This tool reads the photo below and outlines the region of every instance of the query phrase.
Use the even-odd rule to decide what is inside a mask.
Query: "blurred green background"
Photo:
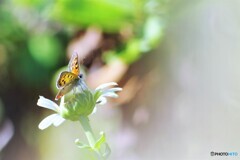
[[[240,121],[240,109],[239,62],[240,58],[239,11],[240,2],[236,0],[207,0],[199,1],[181,0],[177,1],[163,0],[73,0],[1,0],[0,5],[0,158],[4,160],[63,160],[92,159],[92,153],[87,150],[78,150],[73,141],[78,138],[86,142],[80,124],[67,122],[57,128],[51,127],[43,131],[38,130],[38,123],[47,115],[51,113],[41,108],[36,105],[39,95],[46,97],[53,100],[57,91],[55,84],[59,72],[66,68],[70,57],[74,50],[78,51],[86,81],[89,87],[93,89],[100,84],[112,81],[116,81],[123,89],[118,100],[112,100],[105,106],[99,108],[97,113],[89,117],[95,134],[105,131],[112,153],[109,159],[114,160],[145,160],[150,159],[157,160],[161,159],[168,160],[193,160],[212,159],[210,151],[223,152],[239,151],[240,143],[237,139],[240,132],[238,125]]]
[[[119,1],[109,0],[62,0],[58,1],[36,0],[5,0],[0,2],[0,82],[1,132],[0,136],[3,140],[1,147],[1,159],[19,159],[30,160],[37,159],[46,160],[63,159],[91,159],[92,153],[88,151],[81,151],[77,149],[73,142],[75,138],[86,139],[82,134],[81,126],[77,123],[75,127],[70,122],[59,128],[52,128],[40,132],[37,126],[41,119],[50,113],[36,106],[37,100],[40,94],[53,100],[57,92],[56,85],[56,79],[60,71],[66,68],[70,57],[74,50],[78,51],[82,67],[82,71],[87,75],[85,78],[90,87],[93,88],[102,83],[112,81],[116,81],[123,87],[129,78],[124,79],[131,64],[136,63],[141,57],[145,53],[149,52],[158,46],[163,33],[165,11],[160,8],[165,8],[166,1],[143,0],[123,0]],[[100,110],[99,113],[103,112],[102,118],[98,119],[98,115],[92,117],[93,128],[97,134],[102,130],[107,130],[112,134],[118,130],[121,124],[121,105],[128,102],[121,100],[110,103],[108,109],[104,112]],[[94,122],[95,117],[98,122]],[[113,155],[112,159],[117,156]]]

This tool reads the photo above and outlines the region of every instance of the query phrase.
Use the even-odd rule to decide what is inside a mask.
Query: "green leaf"
[[[83,143],[78,140],[80,139],[76,139],[75,141],[75,145],[76,144],[78,148],[83,149],[87,149],[92,150],[92,148],[90,146]]]
[[[108,144],[107,143],[105,144],[106,146],[103,156],[104,157],[107,159],[111,153],[111,150]]]
[[[33,59],[37,61],[38,63],[47,68],[51,68],[57,65],[61,56],[61,45],[59,41],[55,36],[47,34],[37,34],[32,36],[31,36],[28,42],[28,46],[31,56],[32,54]]]
[[[97,102],[97,101],[101,95],[103,93],[99,90],[95,92],[94,95],[94,101]]]
[[[106,140],[105,133],[103,132],[100,133],[101,136],[97,141],[94,146],[95,149],[100,149],[101,145],[106,142]]]
[[[134,12],[136,8],[132,1],[124,0],[119,1],[107,0],[83,0],[79,1],[75,0],[57,0],[52,10],[52,17],[60,21],[64,24],[70,24],[76,26],[80,26],[84,27],[95,26],[99,27],[106,31],[116,31],[120,29],[128,24],[132,24],[134,16]]]
[[[130,64],[131,64],[140,58],[140,57],[142,53],[140,51],[140,40],[138,39],[131,39],[133,40],[129,40],[126,45],[126,48],[118,54],[119,56],[125,63]]]
[[[163,35],[163,33],[164,25],[162,21],[160,21],[159,17],[155,16],[152,16],[148,18],[144,26],[143,33],[143,38],[141,40],[141,51],[143,52],[147,52],[156,47],[159,43]]]

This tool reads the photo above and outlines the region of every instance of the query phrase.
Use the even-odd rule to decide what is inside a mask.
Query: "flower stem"
[[[98,160],[105,160],[105,158],[104,158],[102,153],[101,153],[100,149],[98,149],[94,147],[96,143],[96,139],[93,132],[89,122],[89,120],[87,116],[80,116],[79,120],[84,130],[86,136],[88,140],[89,144],[94,151],[95,151],[98,156]]]

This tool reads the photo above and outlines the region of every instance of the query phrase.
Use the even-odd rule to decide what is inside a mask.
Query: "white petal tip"
[[[119,96],[114,92],[108,92],[103,94],[102,95],[102,96],[107,97],[118,98]]]
[[[103,105],[107,103],[107,99],[105,97],[101,96],[97,101],[98,106],[99,105]]]
[[[95,105],[95,108],[93,110],[91,114],[95,114],[97,111],[97,107]]]
[[[51,114],[53,115],[50,115],[45,118],[39,123],[38,128],[41,130],[43,130],[47,128],[54,123],[54,120],[60,115],[56,114]]]
[[[115,86],[119,85],[115,82],[108,82],[110,83],[106,83],[102,84],[95,89],[96,91],[99,90],[106,88],[110,86]]]
[[[39,96],[39,98],[37,104],[38,106],[52,110],[57,112],[58,110],[58,105],[54,102],[48,99],[43,97],[44,96]]]

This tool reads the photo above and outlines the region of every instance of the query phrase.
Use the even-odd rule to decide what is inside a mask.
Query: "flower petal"
[[[111,82],[103,84],[102,84],[95,89],[96,90],[94,91],[101,90],[110,86],[115,86],[118,84],[115,82]]]
[[[107,103],[107,99],[104,97],[102,96],[98,98],[97,103],[99,105],[105,105],[103,104]]]
[[[95,114],[97,111],[97,107],[95,106],[91,114]]]
[[[116,88],[111,88],[104,91],[103,94],[110,92],[115,92],[122,91],[122,88],[118,87],[114,87]]]
[[[44,96],[39,96],[39,98],[37,104],[38,106],[52,110],[58,112],[58,108],[59,108],[57,104],[54,102],[50,100],[43,97]]]
[[[56,127],[57,127],[62,124],[65,120],[66,119],[62,118],[59,114],[58,117],[57,115],[53,121],[53,125]]]
[[[54,119],[58,116],[60,115],[56,114],[53,114],[51,115],[50,115],[43,119],[38,126],[39,129],[43,130],[47,128],[52,124],[54,123]]]
[[[106,92],[108,93],[104,93],[100,96],[108,97],[117,98],[120,97],[114,92]]]

